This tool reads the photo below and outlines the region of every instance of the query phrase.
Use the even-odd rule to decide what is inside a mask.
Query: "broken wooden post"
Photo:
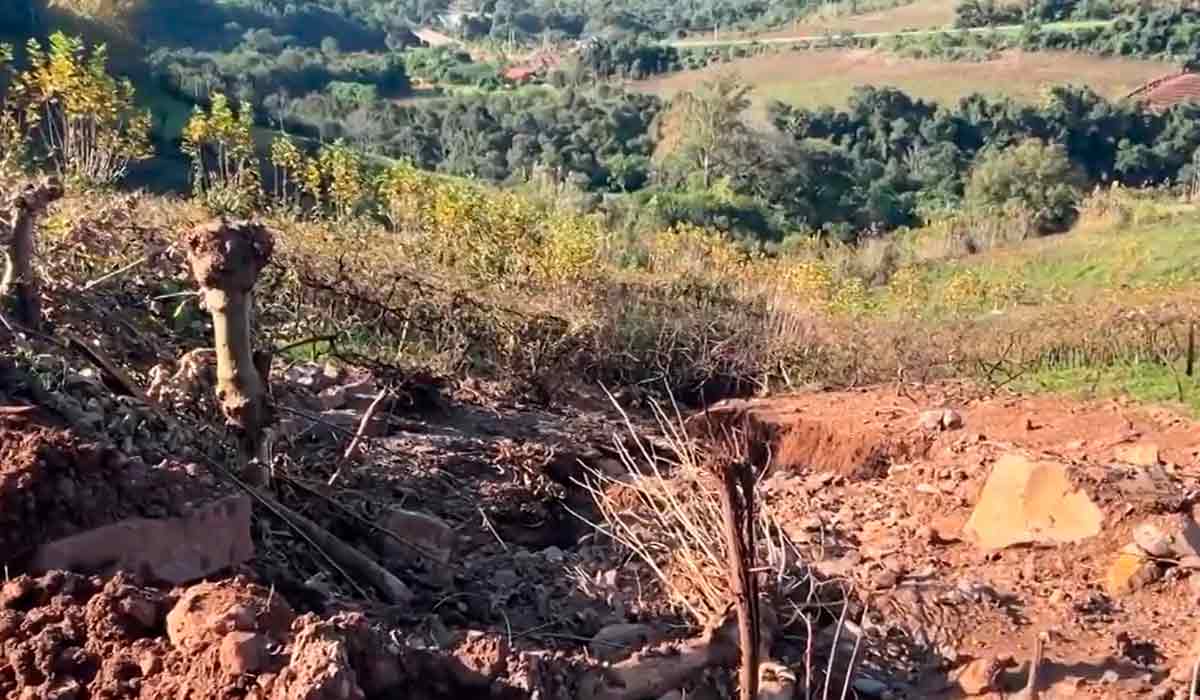
[[[740,656],[739,673],[739,700],[755,700],[758,694],[759,676],[759,615],[760,605],[756,575],[754,571],[755,543],[754,490],[755,480],[752,467],[747,463],[727,458],[717,466],[722,485],[720,491],[724,522],[728,567],[727,574],[733,595],[738,618]]]
[[[237,433],[243,458],[247,463],[260,455],[269,416],[265,379],[256,366],[252,345],[251,323],[253,302],[252,291],[259,274],[272,255],[274,242],[271,232],[264,225],[243,221],[229,221],[223,217],[192,229],[186,237],[188,257],[193,274],[203,293],[204,305],[213,317],[214,343],[217,356],[217,399],[228,426]]]
[[[1186,376],[1190,377],[1194,377],[1196,358],[1196,324],[1194,320],[1189,322],[1188,341],[1186,357]]]
[[[35,223],[44,213],[50,203],[61,198],[65,192],[61,184],[56,178],[46,178],[27,185],[14,197],[11,205],[14,215],[13,228],[6,256],[6,270],[0,285],[0,296],[7,297],[12,293],[14,314],[19,323],[31,329],[37,329],[41,324],[41,306],[39,282],[33,264],[36,247]]]

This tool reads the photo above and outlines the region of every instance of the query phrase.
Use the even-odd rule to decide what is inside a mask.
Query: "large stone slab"
[[[110,575],[120,571],[135,572],[150,579],[175,584],[192,582],[247,561],[254,553],[250,529],[252,505],[248,496],[240,493],[198,506],[184,516],[157,519],[131,518],[54,541],[41,546],[34,555],[30,568],[35,571],[62,570],[93,574]]]
[[[1048,461],[1033,461],[1021,455],[1011,454],[1002,457],[994,465],[976,506],[964,529],[964,535],[984,549],[993,550],[1023,544],[1060,544],[1077,542],[1101,533],[1104,515],[1087,493],[1073,485],[1067,465]]]

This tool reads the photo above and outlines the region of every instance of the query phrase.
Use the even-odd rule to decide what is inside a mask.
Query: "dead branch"
[[[298,340],[276,348],[270,351],[272,355],[280,355],[296,348],[323,342],[334,344],[339,337],[339,334],[324,334],[309,337]]]
[[[339,566],[368,583],[380,593],[388,603],[399,605],[409,604],[413,596],[411,590],[401,581],[377,563],[317,524],[284,505],[263,490],[249,485],[242,485],[265,506],[288,524],[301,533],[315,546],[324,552]]]
[[[727,574],[737,612],[741,658],[739,672],[739,700],[755,700],[758,693],[759,673],[759,652],[758,648],[760,603],[753,559],[756,548],[754,528],[755,524],[754,479],[753,469],[749,463],[740,460],[738,453],[719,456],[720,463],[713,465],[722,485],[720,493],[724,518],[724,533],[726,542]],[[731,451],[744,452],[734,445],[736,439],[730,438],[727,443]]]
[[[388,389],[384,388],[377,395],[362,416],[354,436],[343,454],[343,460],[349,460],[353,458],[371,422],[388,394]],[[330,485],[336,480],[336,472],[334,478],[331,478]]]
[[[1035,639],[1035,644],[1033,654],[1030,663],[1030,668],[1027,683],[1025,688],[1022,692],[1022,700],[1039,700],[1040,696],[1040,679],[1039,677],[1044,656],[1044,646],[1046,638],[1045,633],[1039,633]]]
[[[1186,376],[1193,377],[1195,368],[1196,356],[1196,325],[1194,320],[1189,323],[1186,359]]]
[[[92,280],[83,286],[82,291],[88,291],[110,280],[134,269],[150,261],[153,256],[145,255],[130,263],[122,267],[112,271]]]
[[[727,615],[719,624],[711,625],[697,638],[685,641],[670,650],[646,650],[609,668],[599,670],[585,678],[581,684],[579,697],[583,700],[640,700],[651,697],[658,697],[681,686],[707,668],[733,666],[739,659],[738,623]],[[764,637],[757,643],[750,644],[754,648],[769,648],[775,632],[775,619],[769,615],[762,630]]]
[[[347,519],[368,529],[385,535],[394,541],[422,556],[440,565],[457,568],[457,564],[442,561],[438,555],[414,540],[407,538],[364,517],[340,502],[335,498],[320,491],[294,478],[283,476],[282,478],[290,485],[326,502],[335,510]]]

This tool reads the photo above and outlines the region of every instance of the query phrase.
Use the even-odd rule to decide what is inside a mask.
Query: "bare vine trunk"
[[[273,235],[263,225],[247,222],[232,222],[222,218],[197,227],[187,235],[188,256],[194,276],[204,295],[204,302],[213,319],[215,348],[217,356],[217,399],[228,426],[238,434],[243,457],[248,461],[259,455],[269,418],[265,381],[256,364],[252,344],[252,290],[259,274],[270,258],[273,248]]]
[[[36,249],[36,222],[45,212],[50,203],[61,198],[63,194],[63,187],[56,179],[50,178],[26,186],[16,196],[12,204],[14,219],[12,234],[6,261],[7,267],[3,280],[0,284],[0,297],[12,295],[14,315],[21,324],[34,329],[40,327],[42,318],[39,281],[33,266]]]

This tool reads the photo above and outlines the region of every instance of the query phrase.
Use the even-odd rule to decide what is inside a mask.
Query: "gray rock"
[[[1186,558],[1200,558],[1200,526],[1191,517],[1177,513],[1169,515],[1155,517],[1140,524],[1133,530],[1133,538],[1138,547],[1147,554],[1155,558],[1182,560]]]
[[[401,542],[387,533],[378,533],[377,546],[381,553],[390,558],[412,558],[420,555],[414,549],[414,545],[424,555],[430,557],[434,562],[444,564],[449,562],[457,546],[457,536],[451,527],[442,520],[429,514],[394,508],[383,516],[381,526],[406,542]]]
[[[887,684],[877,680],[865,677],[859,677],[854,680],[853,687],[856,691],[870,697],[882,697],[888,692],[889,688]]]
[[[615,624],[604,627],[594,636],[589,644],[589,650],[592,656],[602,661],[611,661],[626,657],[649,643],[654,637],[654,632],[651,627],[641,624]]]
[[[935,409],[922,412],[918,418],[918,426],[923,429],[932,432],[946,430],[955,430],[964,427],[964,420],[960,413],[952,409]]]

